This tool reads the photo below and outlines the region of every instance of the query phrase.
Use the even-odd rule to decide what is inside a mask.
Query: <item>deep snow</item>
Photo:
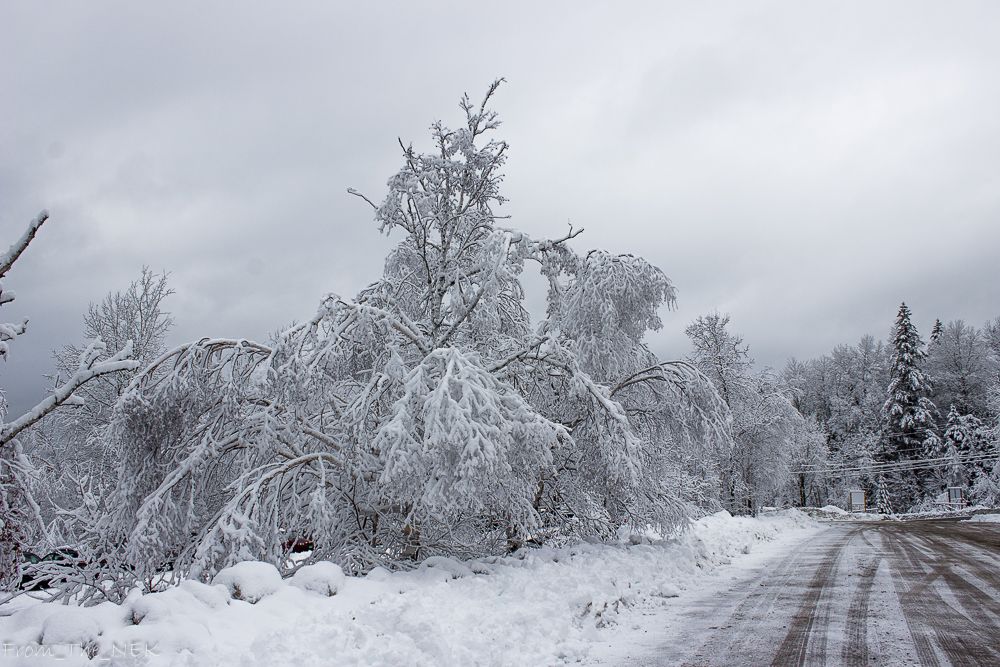
[[[628,639],[619,629],[632,626],[641,614],[659,606],[684,604],[685,591],[699,588],[737,558],[762,567],[770,555],[781,552],[822,528],[799,511],[786,511],[756,518],[733,517],[724,512],[700,519],[679,538],[641,543],[592,544],[525,550],[512,557],[460,562],[444,558],[429,558],[416,571],[391,573],[379,569],[362,578],[346,578],[334,564],[318,564],[281,582],[271,565],[246,562],[220,573],[211,585],[191,581],[165,592],[131,597],[122,605],[106,604],[86,609],[37,603],[22,597],[0,609],[0,664],[94,664],[88,656],[110,659],[98,664],[198,665],[490,665],[557,664],[587,659],[593,648]]]

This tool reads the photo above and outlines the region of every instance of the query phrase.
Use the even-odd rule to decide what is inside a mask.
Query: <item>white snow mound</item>
[[[325,596],[333,596],[343,588],[346,578],[340,566],[328,561],[323,561],[301,567],[289,580],[290,585]]]
[[[212,584],[220,584],[226,587],[233,598],[255,604],[263,598],[276,592],[282,587],[283,583],[281,575],[273,565],[267,563],[252,561],[246,561],[221,570],[213,579]]]
[[[41,636],[41,644],[46,645],[65,645],[69,644],[83,646],[97,643],[100,633],[100,626],[96,617],[85,608],[62,606],[43,621]]]

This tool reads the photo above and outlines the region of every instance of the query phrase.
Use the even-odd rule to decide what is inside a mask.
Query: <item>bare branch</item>
[[[366,202],[371,206],[373,210],[377,210],[379,207],[366,196],[355,189],[350,187],[346,189],[349,194],[353,195],[362,199]]]

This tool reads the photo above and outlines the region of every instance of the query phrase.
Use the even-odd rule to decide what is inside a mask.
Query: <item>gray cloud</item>
[[[455,119],[460,92],[479,94],[495,75],[510,80],[497,99],[512,152],[506,181],[512,224],[537,235],[561,235],[568,220],[587,229],[577,245],[640,253],[664,268],[680,288],[680,307],[650,341],[666,357],[685,353],[684,325],[703,311],[728,310],[761,363],[780,366],[788,356],[809,357],[866,333],[885,334],[901,298],[910,302],[925,332],[935,316],[978,322],[1000,314],[996,248],[1000,247],[999,47],[994,32],[1000,13],[996,3],[634,3],[506,3],[502,9],[458,3],[379,3],[366,7],[328,3],[215,7],[194,3],[68,3],[8,3],[0,15],[0,242],[13,238],[38,208],[49,207],[53,219],[7,280],[20,296],[3,316],[32,316],[31,334],[17,342],[1,376],[15,411],[40,395],[50,349],[77,339],[86,303],[127,284],[143,264],[172,272],[176,341],[208,334],[258,337],[311,313],[323,292],[351,293],[376,276],[390,241],[378,234],[364,206],[344,192],[349,185],[377,197],[398,163],[397,135],[420,145],[433,118]]]

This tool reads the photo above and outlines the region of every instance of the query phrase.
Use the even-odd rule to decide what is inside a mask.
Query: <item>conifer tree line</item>
[[[960,487],[968,501],[992,506],[998,502],[1000,418],[1000,316],[980,328],[959,320],[946,323],[935,319],[928,342],[920,336],[909,307],[902,302],[886,342],[865,335],[855,346],[840,345],[827,355],[805,362],[790,360],[782,375],[795,392],[797,409],[821,423],[828,446],[828,458],[822,475],[802,474],[816,490],[816,498],[844,495],[848,487],[866,489],[869,499],[887,500],[896,511],[942,509],[938,500],[948,487]]]
[[[70,548],[77,558],[36,566],[35,576],[60,584],[54,595],[84,603],[123,600],[133,589],[156,590],[246,560],[269,561],[288,572],[319,559],[333,560],[352,572],[414,565],[429,556],[477,557],[577,539],[613,539],[654,526],[666,535],[685,528],[690,518],[721,509],[751,515],[765,507],[842,504],[847,489],[862,485],[881,510],[919,508],[952,484],[965,486],[979,503],[1000,503],[1000,466],[994,465],[1000,412],[1000,318],[980,330],[958,322],[936,323],[930,343],[923,343],[904,304],[887,343],[870,336],[813,361],[790,361],[782,373],[760,369],[727,314],[713,313],[677,321],[675,287],[664,271],[638,256],[580,249],[582,230],[572,228],[553,238],[534,238],[506,225],[501,173],[510,147],[496,136],[501,122],[491,106],[498,80],[478,103],[463,96],[458,128],[433,123],[428,153],[401,142],[401,168],[389,178],[381,201],[350,190],[377,230],[397,243],[355,297],[326,294],[312,313],[266,342],[227,337],[171,342],[170,275],[141,268],[136,280],[89,306],[79,338],[53,353],[53,393],[24,415],[8,415],[0,393],[0,592],[22,578],[26,553]],[[684,323],[691,348],[676,359],[662,359],[644,342],[648,332]],[[530,265],[546,280],[545,315],[536,322],[528,312],[522,272]],[[43,212],[0,260],[0,279],[6,276],[49,218]],[[6,356],[31,329],[24,322],[0,325],[0,356]],[[307,544],[310,556],[290,561],[290,551]],[[15,295],[0,288],[5,315]]]

